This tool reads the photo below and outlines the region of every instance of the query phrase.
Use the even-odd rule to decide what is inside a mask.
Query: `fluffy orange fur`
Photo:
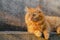
[[[56,16],[45,16],[47,21],[50,25],[50,29],[52,30],[49,31],[56,31],[58,35],[59,33],[60,35],[60,17]]]
[[[25,21],[27,25],[28,32],[31,33],[35,34],[37,37],[41,37],[43,32],[45,39],[48,39],[49,37],[50,31],[51,33],[52,29],[56,28],[57,30],[58,35],[60,32],[60,27],[57,27],[60,23],[58,24],[57,20],[58,22],[58,17],[52,17],[43,15],[45,14],[41,11],[40,7],[34,8],[30,8],[26,7],[25,9],[26,13],[25,17]],[[55,18],[56,18],[56,19],[55,20]]]

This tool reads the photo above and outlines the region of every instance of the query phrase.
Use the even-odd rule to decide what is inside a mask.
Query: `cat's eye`
[[[33,14],[33,16],[36,16],[36,14]]]
[[[36,16],[38,14],[34,13],[33,16]]]
[[[38,13],[41,13],[41,11],[38,11]]]

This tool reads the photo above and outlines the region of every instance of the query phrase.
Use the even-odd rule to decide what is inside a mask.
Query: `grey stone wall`
[[[59,13],[60,7],[60,3],[59,5],[60,1],[60,0],[0,0],[0,10],[9,12],[13,15],[16,16],[20,16],[24,14],[24,7],[26,6],[35,7],[40,4],[43,8],[43,9],[46,13],[47,11],[49,15],[52,14],[54,15],[57,14],[60,15],[60,11]],[[19,14],[21,15],[18,15]],[[54,13],[55,13],[55,14],[54,14]]]
[[[59,13],[60,9],[60,0],[43,0],[39,3],[44,7],[42,8],[45,13],[49,15],[60,16],[60,11]]]
[[[20,23],[23,27],[24,22],[24,18],[25,12],[24,10],[25,6],[35,7],[39,4],[39,0],[34,0],[36,1],[30,0],[0,0],[0,12],[2,12],[3,16],[4,15],[5,15],[4,19],[7,15],[8,18],[8,14],[9,16],[12,16],[17,17],[20,21]],[[11,17],[11,21],[13,18]],[[6,14],[4,13],[3,12],[6,12]],[[5,19],[7,20],[8,19],[10,18]],[[9,21],[10,20],[8,20],[8,21]],[[0,13],[0,14],[1,14],[1,13]]]

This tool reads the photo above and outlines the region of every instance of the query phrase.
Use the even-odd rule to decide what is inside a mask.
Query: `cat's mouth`
[[[40,21],[40,18],[36,17],[38,18],[32,18],[31,20],[34,22],[36,22]]]

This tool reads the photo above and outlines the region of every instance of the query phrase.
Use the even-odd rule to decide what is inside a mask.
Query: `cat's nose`
[[[36,20],[39,18],[34,18]]]

